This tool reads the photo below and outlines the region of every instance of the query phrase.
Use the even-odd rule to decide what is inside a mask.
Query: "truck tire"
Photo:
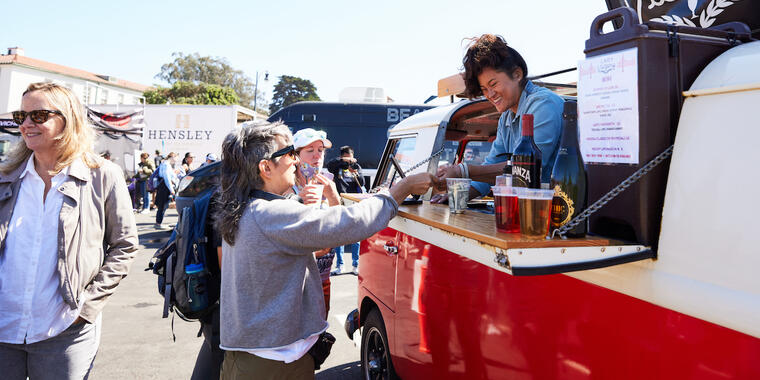
[[[398,379],[392,364],[386,332],[380,311],[374,307],[369,313],[364,324],[363,329],[361,347],[361,358],[362,378],[368,380],[389,380]]]

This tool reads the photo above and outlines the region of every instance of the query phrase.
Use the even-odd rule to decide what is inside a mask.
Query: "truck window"
[[[465,146],[464,155],[462,161],[469,164],[474,164],[478,165],[482,164],[490,151],[491,143],[487,141],[467,141]],[[438,163],[439,167],[452,164],[456,162],[456,154],[460,144],[460,141],[444,141],[443,152],[440,157]]]
[[[491,143],[486,141],[468,141],[465,146],[463,157],[463,162],[469,164],[473,164],[478,165],[482,164],[484,160],[487,156],[489,152],[491,147]]]
[[[443,152],[440,157],[438,161],[438,167],[455,163],[456,153],[459,146],[459,141],[444,141]]]
[[[419,158],[415,156],[416,136],[406,137],[389,141],[392,147],[391,154],[397,161],[402,170],[406,171],[420,161],[426,157]],[[378,173],[379,179],[376,183],[392,185],[401,178],[395,167],[388,162],[384,167],[383,173]]]

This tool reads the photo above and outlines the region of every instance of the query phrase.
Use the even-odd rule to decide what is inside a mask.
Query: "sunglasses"
[[[275,152],[271,155],[270,160],[273,160],[277,158],[282,156],[289,155],[292,159],[296,159],[297,158],[297,154],[295,153],[295,149],[293,145],[290,145]]]
[[[27,116],[35,123],[40,124],[44,123],[49,120],[51,114],[56,114],[62,116],[64,115],[61,112],[56,110],[34,110],[29,112],[23,111],[13,111],[12,114],[13,121],[18,125],[21,125],[26,120]]]

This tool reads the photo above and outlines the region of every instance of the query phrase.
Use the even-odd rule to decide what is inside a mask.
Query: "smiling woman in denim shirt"
[[[498,123],[497,134],[489,153],[481,165],[467,165],[469,177],[481,182],[473,182],[470,192],[470,198],[487,194],[496,176],[502,173],[506,157],[505,153],[512,153],[521,138],[521,115],[526,114],[534,114],[534,139],[542,154],[542,182],[549,182],[554,161],[557,153],[561,131],[561,118],[563,106],[563,99],[549,90],[536,85],[527,79],[528,70],[525,61],[515,49],[509,47],[501,36],[486,34],[472,41],[463,59],[466,93],[470,98],[485,96],[498,111],[502,113]],[[439,179],[462,177],[463,173],[458,165],[440,167],[438,174]]]

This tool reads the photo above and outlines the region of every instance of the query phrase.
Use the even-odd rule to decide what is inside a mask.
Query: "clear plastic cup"
[[[496,176],[495,182],[495,186],[505,187],[511,187],[512,185],[512,176],[507,174],[503,175],[500,175]]]
[[[308,184],[304,186],[304,189],[314,194],[315,194],[317,201],[309,204],[316,208],[321,208],[323,192],[324,190],[324,184]]]
[[[447,183],[448,201],[450,213],[454,214],[463,213],[467,207],[467,203],[469,200],[469,190],[471,183],[471,179],[467,178],[446,178]]]
[[[550,189],[537,189],[519,188],[519,199],[518,203],[520,219],[520,231],[523,235],[535,237],[543,237],[548,234],[552,200],[554,195],[554,191]]]
[[[518,196],[519,188],[514,188],[510,186],[492,186],[494,197],[494,204],[496,227],[499,232],[512,233],[520,233],[520,218],[518,202]]]

